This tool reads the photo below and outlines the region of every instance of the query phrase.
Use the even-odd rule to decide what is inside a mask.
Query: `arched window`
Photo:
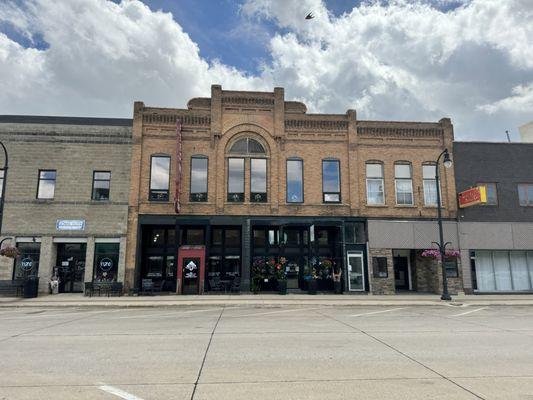
[[[250,182],[249,187],[249,202],[267,202],[267,160],[265,147],[257,140],[249,137],[245,137],[237,140],[229,146],[227,161],[227,202],[245,202],[246,175],[245,170],[249,169]]]
[[[229,153],[232,154],[249,155],[264,154],[266,153],[263,145],[256,140],[252,138],[243,138],[236,141],[231,147]]]

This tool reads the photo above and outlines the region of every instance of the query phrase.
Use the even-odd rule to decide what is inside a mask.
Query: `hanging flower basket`
[[[425,249],[421,254],[422,257],[435,259],[436,260],[440,260],[441,256],[439,250],[435,249]],[[450,250],[446,250],[445,254],[445,258],[449,259],[450,258],[459,258],[460,256],[460,250],[451,249]]]
[[[20,253],[19,252],[17,248],[13,246],[6,246],[1,249],[0,250],[0,256],[2,256],[15,259]]]

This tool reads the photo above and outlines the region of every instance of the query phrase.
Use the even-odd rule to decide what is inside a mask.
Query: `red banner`
[[[462,192],[458,194],[459,206],[460,208],[464,208],[475,205],[480,204],[486,203],[486,193],[485,189],[482,185],[481,187],[475,187]]]
[[[182,148],[182,126],[181,121],[178,117],[176,124],[176,141],[175,174],[175,188],[174,205],[175,211],[178,215],[180,212],[180,196],[181,174]]]

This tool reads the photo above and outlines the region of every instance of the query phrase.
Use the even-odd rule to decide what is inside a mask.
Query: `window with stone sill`
[[[191,156],[190,185],[190,202],[206,202],[208,198],[208,158],[204,156]]]

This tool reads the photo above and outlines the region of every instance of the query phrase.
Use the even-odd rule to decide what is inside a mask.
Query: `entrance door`
[[[408,261],[408,257],[397,256],[393,258],[393,262],[395,282],[395,286],[397,290],[409,290],[409,284]]]
[[[363,251],[348,251],[347,254],[348,278],[348,289],[351,291],[365,291],[365,280],[363,262]]]
[[[83,292],[85,271],[86,247],[86,243],[58,243],[57,248],[57,271],[60,281],[59,288],[59,292],[63,292],[67,293],[74,292]]]

